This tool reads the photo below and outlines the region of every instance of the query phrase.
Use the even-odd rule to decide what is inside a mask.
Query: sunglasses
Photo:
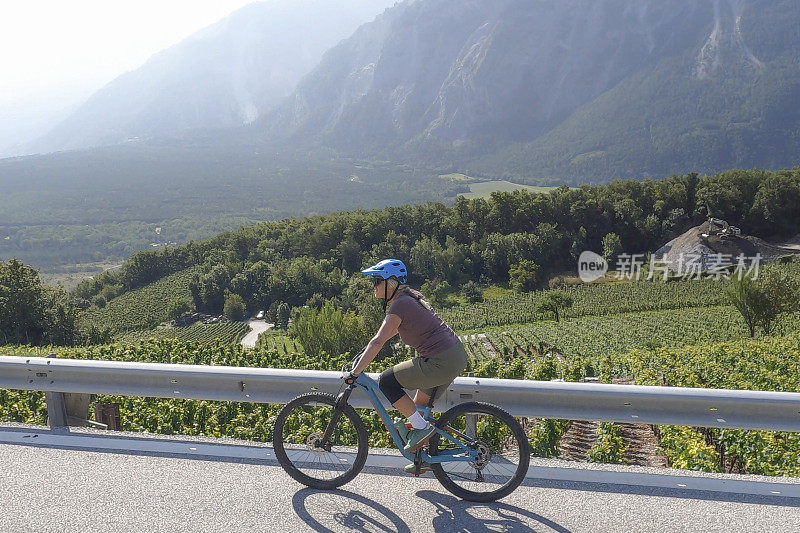
[[[376,276],[372,278],[373,286],[377,287],[379,285],[384,281],[382,278]]]

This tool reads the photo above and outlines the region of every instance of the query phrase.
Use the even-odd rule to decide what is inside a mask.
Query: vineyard
[[[273,329],[269,329],[260,335],[256,343],[257,348],[282,354],[301,353],[304,351],[301,343],[295,339],[293,339],[284,333]]]
[[[648,281],[577,285],[564,288],[565,292],[573,297],[575,304],[563,312],[563,318],[605,315],[645,311],[721,305],[726,303],[722,292],[726,282],[709,280],[687,280],[671,282]],[[538,306],[545,294],[542,290],[441,310],[439,315],[458,332],[493,326],[528,323],[552,318],[551,314],[537,311]]]
[[[624,356],[624,363],[637,383],[647,385],[665,384],[676,386],[800,392],[800,334],[793,333],[787,336],[728,342],[709,345],[649,350],[634,350]],[[673,463],[710,471],[729,470],[772,475],[785,475],[800,476],[800,433],[791,433],[709,428],[687,431],[686,427],[678,430],[670,427],[666,439],[662,439],[662,445]],[[706,450],[704,454],[694,454],[684,438],[674,438],[677,432],[687,433],[696,448]],[[709,448],[702,448],[703,442]]]
[[[217,340],[229,343],[238,343],[247,333],[250,327],[244,322],[223,321],[215,324],[206,324],[198,323],[183,327],[163,327],[150,330],[131,331],[119,335],[116,340],[121,343],[131,343],[140,342],[150,339],[174,339],[184,342],[213,342]]]
[[[215,437],[224,436],[261,441],[271,441],[275,416],[281,406],[260,404],[97,395],[93,400],[97,403],[120,403],[122,430],[166,434],[202,435]],[[245,352],[241,346],[219,341],[204,343],[197,342],[185,343],[172,339],[145,340],[139,344],[122,344],[77,348],[57,348],[51,349],[15,347],[12,352],[17,355],[43,356],[52,351],[64,358],[152,362],[184,364],[338,370],[349,359],[348,355],[312,358],[296,353],[280,354],[260,347]],[[45,424],[47,412],[43,393],[19,391],[0,390],[0,420]],[[390,438],[379,418],[370,411],[362,412],[373,445],[389,446]],[[12,350],[1,350],[6,354]]]
[[[519,379],[578,381],[593,376],[605,382],[633,381],[638,384],[769,390],[800,391],[800,321],[797,316],[785,318],[772,333],[780,336],[752,338],[736,309],[723,304],[722,282],[704,281],[614,283],[569,287],[575,302],[559,323],[535,311],[541,292],[518,295],[479,304],[442,310],[442,315],[455,326],[471,357],[467,371],[476,376]],[[245,323],[226,323],[122,333],[116,344],[70,348],[7,347],[2,353],[40,356],[57,351],[58,357],[209,365],[338,370],[350,355],[311,357],[304,353],[302,343],[277,330],[263,332],[254,349],[246,352],[235,343],[247,330]],[[664,426],[639,426],[640,432],[647,432],[671,466],[710,471],[725,471],[800,476],[800,434],[790,433]],[[175,434],[222,436],[269,441],[278,406],[226,402],[99,396],[94,401],[120,403],[123,430]],[[186,297],[187,271],[162,280],[160,289],[149,286],[111,301],[98,319],[113,324],[116,312],[125,317],[128,326],[140,329],[161,317],[169,297]],[[619,462],[630,456],[631,428],[624,424],[586,424],[579,460]],[[568,420],[523,420],[534,454],[545,457],[558,457],[563,443],[584,426]],[[44,424],[46,413],[43,394],[3,390],[0,394],[0,419]],[[371,411],[362,411],[373,446],[391,445],[379,419]],[[389,358],[375,363],[370,370],[377,371],[413,356],[411,349],[396,343]]]
[[[494,356],[508,357],[513,356],[529,357],[553,352],[565,357],[574,356],[588,358],[600,363],[616,354],[639,347],[682,346],[707,343],[748,337],[748,330],[737,311],[731,306],[702,307],[600,316],[587,316],[559,322],[543,321],[500,328],[491,328],[481,333],[466,334],[461,337],[469,354],[478,360]],[[800,327],[797,320],[789,319],[782,324],[785,331],[797,331]]]
[[[800,334],[794,333],[788,336],[677,348],[634,350],[620,356],[620,364],[640,384],[660,384],[665,382],[671,385],[800,391]],[[724,469],[745,472],[781,475],[800,475],[800,435],[757,431],[679,428],[664,426],[658,429],[662,448],[673,466],[716,471]],[[223,402],[105,396],[97,396],[95,401],[120,403],[123,430],[175,434],[222,436],[268,441],[278,406]],[[192,364],[337,370],[347,359],[347,355],[314,358],[289,350],[284,337],[273,335],[273,342],[283,343],[279,350],[259,346],[247,353],[239,346],[220,341],[185,343],[170,339],[143,341],[139,344],[118,344],[81,348],[57,348],[58,357]],[[492,356],[470,361],[469,371],[478,376],[510,378],[578,380],[592,372],[592,360],[580,357],[562,358],[548,352],[538,357]],[[0,420],[45,424],[46,410],[43,393],[2,390],[0,394]],[[533,453],[546,457],[557,455],[559,441],[572,422],[553,420],[531,420],[526,425]],[[617,460],[623,452],[618,430],[612,425],[601,426],[598,443],[592,448],[590,460]],[[380,421],[371,411],[364,411],[373,446],[388,446],[389,441]],[[49,349],[16,347],[13,354],[43,356]],[[406,356],[402,354],[376,364],[376,370],[397,362]]]
[[[101,328],[110,328],[117,331],[139,330],[152,328],[161,323],[169,320],[167,312],[169,303],[177,299],[192,300],[189,290],[189,284],[193,275],[197,272],[197,268],[191,268],[176,273],[133,291],[121,295],[109,301],[103,309],[91,308],[85,312],[84,321],[95,325]]]

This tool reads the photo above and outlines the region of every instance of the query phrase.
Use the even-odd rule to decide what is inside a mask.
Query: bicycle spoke
[[[336,411],[334,397],[322,394],[310,394],[298,398],[286,405],[279,415],[276,425],[276,454],[287,472],[298,480],[310,486],[325,487],[332,487],[348,481],[361,468],[366,457],[367,442],[362,422],[353,409],[347,406],[341,411],[327,441],[324,445],[321,441]]]
[[[475,403],[476,410],[472,411],[465,407],[461,412],[454,408],[456,413],[446,420],[446,429],[458,440],[468,445],[478,456],[472,461],[445,461],[441,463],[437,475],[445,486],[469,499],[492,500],[492,494],[504,494],[516,487],[520,481],[520,472],[528,467],[527,440],[518,442],[525,437],[515,420],[504,413],[495,414],[498,408]],[[456,450],[457,445],[441,437],[436,442],[437,452]],[[470,437],[465,439],[468,425]]]

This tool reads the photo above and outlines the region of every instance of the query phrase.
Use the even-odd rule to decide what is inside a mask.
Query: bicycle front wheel
[[[518,421],[504,410],[494,405],[477,402],[469,402],[455,406],[443,414],[436,426],[479,453],[476,461],[450,461],[432,464],[432,468],[436,477],[445,488],[458,497],[472,501],[484,502],[493,501],[508,495],[519,486],[527,472],[530,458],[528,439]],[[458,446],[437,433],[430,441],[430,455],[440,455],[451,453],[458,457]]]
[[[336,409],[336,397],[323,393],[311,393],[296,397],[283,407],[276,418],[273,441],[276,457],[283,468],[292,478],[309,487],[320,489],[332,489],[351,481],[365,465],[368,450],[367,433],[363,422],[353,407],[346,404],[340,408]],[[328,442],[322,442],[323,436],[333,418],[337,418]]]

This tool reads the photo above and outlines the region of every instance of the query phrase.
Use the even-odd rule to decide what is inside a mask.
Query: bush
[[[188,300],[184,299],[175,299],[170,302],[167,309],[167,314],[170,320],[176,320],[180,317],[187,313],[191,312],[192,308],[191,304]]]
[[[671,467],[696,470],[707,472],[721,472],[719,454],[713,446],[707,444],[701,435],[691,427],[675,426],[660,426],[660,449],[667,457]]]
[[[289,322],[291,314],[291,309],[289,305],[285,302],[280,302],[275,309],[274,318],[275,322],[275,326],[280,329],[287,330],[289,325]]]
[[[616,263],[617,256],[622,252],[622,245],[620,236],[617,234],[612,232],[605,235],[602,240],[603,256],[609,266],[609,268]]]
[[[535,262],[528,260],[521,260],[509,269],[509,281],[512,288],[519,292],[525,292],[533,290],[536,287],[538,266]]]
[[[623,460],[625,449],[619,425],[612,422],[601,422],[597,429],[598,441],[587,453],[587,459],[591,462],[621,464]]]
[[[92,305],[96,306],[99,309],[103,309],[106,305],[107,302],[105,298],[101,295],[95,295],[91,300]]]
[[[547,419],[543,419],[528,433],[531,455],[546,458],[558,456],[559,451],[558,444],[563,433],[569,427],[570,422],[565,420]]]
[[[237,294],[231,294],[226,297],[223,310],[223,315],[233,321],[239,321],[243,319],[246,309],[242,298]]]
[[[461,293],[464,298],[470,303],[483,302],[483,295],[482,291],[480,287],[476,282],[472,281],[468,281],[462,286]]]

